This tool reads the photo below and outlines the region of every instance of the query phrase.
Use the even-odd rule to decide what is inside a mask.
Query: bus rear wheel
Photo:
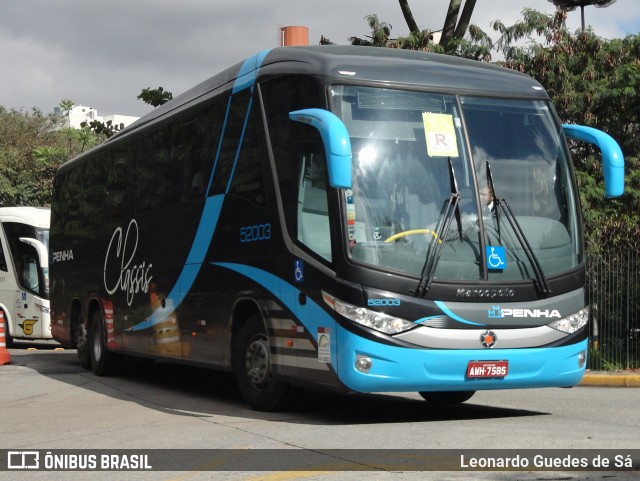
[[[470,399],[474,395],[476,391],[456,391],[452,392],[418,392],[428,403],[433,404],[443,405],[460,404]]]
[[[281,405],[285,392],[286,384],[278,379],[274,374],[271,360],[270,343],[263,324],[262,319],[259,315],[253,315],[244,322],[238,334],[234,352],[234,365],[239,388],[246,402],[251,408],[261,411],[269,411],[277,409]]]
[[[106,330],[101,312],[97,309],[93,314],[90,326],[88,348],[90,358],[91,368],[94,373],[99,376],[108,376],[114,373],[118,366],[118,362],[117,355],[107,350],[105,334]]]

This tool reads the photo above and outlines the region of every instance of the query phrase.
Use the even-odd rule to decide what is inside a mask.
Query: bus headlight
[[[568,334],[571,334],[577,331],[588,323],[589,315],[589,308],[587,307],[577,312],[559,320],[554,321],[546,325],[552,328]]]
[[[416,327],[417,325],[413,322],[408,321],[404,319],[367,309],[368,308],[354,306],[338,299],[330,295],[323,291],[323,297],[326,303],[338,313],[350,320],[359,324],[376,330],[391,335],[400,333]]]

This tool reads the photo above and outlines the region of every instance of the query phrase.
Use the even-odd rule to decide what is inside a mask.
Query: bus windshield
[[[357,86],[332,86],[333,108],[348,128],[353,150],[353,187],[345,191],[344,205],[350,255],[353,261],[410,275],[425,276],[425,266],[432,265],[433,279],[447,281],[474,281],[479,280],[514,281],[548,277],[576,267],[582,262],[582,246],[576,212],[577,204],[569,166],[558,124],[549,105],[546,101],[462,96]],[[452,197],[456,197],[455,210],[451,211]]]
[[[43,243],[48,251],[49,245],[49,230],[21,223],[13,222],[5,222],[4,226],[12,257],[16,272],[16,279],[23,289],[27,290],[40,297],[46,299],[49,297],[48,286],[48,267],[42,267],[38,252],[32,246],[20,240],[21,238],[34,239]]]

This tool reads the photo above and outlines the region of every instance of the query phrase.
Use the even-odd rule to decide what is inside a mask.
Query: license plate
[[[508,361],[471,361],[468,363],[466,376],[469,378],[504,378],[508,373]]]

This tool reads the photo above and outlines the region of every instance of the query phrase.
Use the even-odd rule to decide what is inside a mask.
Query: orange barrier
[[[10,363],[11,359],[9,351],[7,349],[6,344],[5,329],[4,314],[0,309],[0,365],[5,365]]]

